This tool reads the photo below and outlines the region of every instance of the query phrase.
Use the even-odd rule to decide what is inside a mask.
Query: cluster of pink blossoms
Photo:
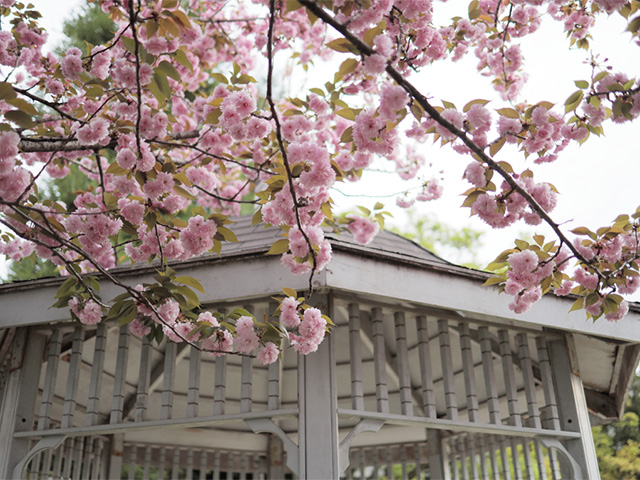
[[[479,194],[471,206],[471,211],[491,226],[495,228],[503,228],[512,224],[521,219],[531,225],[538,225],[542,221],[540,217],[529,205],[522,195],[512,189],[505,181],[502,186],[502,191],[495,195],[487,192]],[[537,183],[529,176],[521,175],[515,179],[523,189],[527,191],[545,212],[550,212],[555,208],[557,201],[557,193],[548,183]],[[471,164],[465,172],[465,177],[475,185],[479,185],[487,181],[478,166]]]
[[[510,295],[514,295],[514,300],[508,307],[516,313],[523,313],[529,310],[532,304],[539,300],[543,294],[540,286],[540,282],[551,274],[556,266],[555,262],[551,261],[544,263],[539,262],[537,254],[530,250],[510,254],[508,261],[511,268],[507,273],[507,281],[505,285],[505,292]]]
[[[82,323],[86,325],[94,325],[100,322],[102,318],[102,307],[93,300],[88,300],[82,303],[76,298],[72,298],[68,304],[70,310],[80,321]]]
[[[304,355],[315,352],[324,338],[327,324],[320,311],[316,308],[307,308],[304,312],[302,320],[298,326],[298,334],[290,333],[289,338],[294,350]]]

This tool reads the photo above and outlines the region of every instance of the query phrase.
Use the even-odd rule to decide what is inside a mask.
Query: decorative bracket
[[[582,471],[580,466],[562,443],[558,440],[554,438],[546,437],[539,437],[540,442],[548,449],[553,448],[563,456],[567,461],[572,471],[572,473],[569,478],[583,478]]]
[[[294,443],[282,429],[269,418],[260,418],[258,419],[246,419],[245,423],[251,428],[254,433],[271,433],[275,435],[283,442],[287,455],[287,466],[297,477],[299,474],[299,454],[298,445]]]
[[[12,473],[12,477],[17,479],[22,478],[22,474],[25,467],[31,459],[41,451],[49,449],[54,449],[61,445],[66,438],[66,435],[52,435],[40,439],[36,444],[25,456],[22,460],[15,465]]]
[[[359,434],[367,431],[377,433],[384,424],[384,420],[374,419],[362,419],[345,437],[339,444],[339,471],[341,474],[345,472],[350,463],[349,456],[349,451],[354,438]]]

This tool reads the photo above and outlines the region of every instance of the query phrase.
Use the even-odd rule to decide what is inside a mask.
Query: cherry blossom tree
[[[561,22],[567,35],[567,46],[589,49],[590,29],[600,16],[623,15],[636,44],[640,47],[640,4],[638,0],[473,0],[444,27],[434,24],[433,12],[440,4],[428,0],[255,0],[251,2],[208,0],[98,0],[118,28],[110,44],[70,48],[60,57],[42,50],[47,34],[38,26],[39,12],[18,0],[0,0],[0,11],[6,27],[0,33],[0,62],[4,79],[0,84],[0,222],[4,228],[0,252],[14,260],[33,254],[52,260],[69,278],[60,286],[55,306],[69,308],[73,317],[87,325],[118,317],[137,335],[188,342],[215,355],[231,353],[256,355],[263,364],[274,362],[287,345],[304,355],[316,350],[331,324],[328,317],[306,303],[313,291],[312,277],[331,260],[331,246],[324,236],[325,229],[348,229],[360,243],[368,244],[384,222],[383,205],[338,219],[333,216],[331,190],[338,182],[357,181],[373,161],[389,162],[403,179],[413,178],[423,167],[427,141],[455,150],[468,165],[463,174],[470,185],[462,205],[495,229],[522,221],[530,225],[546,224],[554,231],[554,239],[536,235],[531,243],[519,240],[489,266],[498,273],[488,281],[513,297],[510,307],[516,313],[526,312],[544,293],[579,295],[573,308],[584,308],[588,317],[620,321],[629,308],[622,295],[635,292],[640,285],[638,232],[640,211],[619,215],[610,226],[565,230],[551,216],[558,199],[554,185],[536,180],[536,165],[561,161],[564,148],[604,133],[608,124],[635,121],[640,114],[640,82],[593,61],[591,79],[575,79],[576,91],[560,106],[541,98],[527,103],[518,97],[526,75],[519,42],[535,34],[542,20]],[[200,311],[196,290],[203,290],[197,279],[177,275],[167,264],[220,250],[223,243],[236,241],[230,218],[244,208],[254,210],[254,223],[280,227],[286,237],[274,243],[269,253],[279,255],[287,269],[309,277],[309,287],[303,296],[284,286],[285,295],[275,317],[262,324],[242,309],[226,314]],[[421,90],[412,80],[412,73],[471,55],[478,60],[477,73],[490,77],[504,104],[476,99],[460,108]],[[73,164],[90,180],[90,188],[77,195],[72,206],[46,199],[39,193],[41,180],[66,176]],[[286,91],[276,79],[280,61],[300,70],[335,67],[334,80],[300,93]],[[109,269],[123,262],[156,262],[155,283],[128,287]],[[434,177],[416,196],[397,199],[400,206],[439,198],[444,185]],[[107,302],[100,298],[96,273],[123,288],[123,294]],[[518,172],[500,152],[507,143],[527,159],[529,168]]]

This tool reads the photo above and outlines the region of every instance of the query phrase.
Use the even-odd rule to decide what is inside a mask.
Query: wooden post
[[[14,339],[9,368],[9,373],[0,409],[0,464],[0,478],[7,479],[12,478],[13,467],[28,453],[30,440],[26,438],[22,439],[13,439],[13,433],[20,431],[32,430],[33,426],[33,420],[45,345],[45,336],[29,330],[28,326],[18,329]]]
[[[580,432],[581,436],[577,439],[565,440],[564,443],[569,453],[582,469],[582,478],[593,480],[599,480],[600,477],[584,391],[580,373],[574,341],[572,334],[567,333],[564,340],[556,340],[548,343],[548,351],[553,377],[559,416],[562,429],[566,431]],[[562,479],[568,474],[563,470]],[[566,466],[564,461],[562,466]]]
[[[316,352],[299,358],[298,381],[299,403],[299,468],[298,477],[306,479],[336,479],[340,477],[338,455],[337,384],[333,346],[333,335],[324,339]],[[322,308],[326,311],[326,304]]]

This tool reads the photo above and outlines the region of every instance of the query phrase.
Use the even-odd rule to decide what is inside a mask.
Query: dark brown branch
[[[305,299],[307,299],[313,294],[313,280],[316,270],[317,262],[316,255],[311,242],[301,223],[299,212],[299,206],[293,182],[293,176],[290,165],[288,161],[286,149],[281,129],[281,125],[276,107],[272,97],[273,61],[273,36],[275,23],[276,9],[276,0],[270,0],[270,11],[267,46],[268,67],[267,84],[267,91],[266,96],[276,128],[276,136],[287,174],[287,182],[293,202],[297,225],[307,244],[312,260],[312,269],[308,280],[309,289]]]
[[[501,165],[484,152],[484,150],[469,138],[465,131],[459,129],[443,117],[429,102],[426,97],[397,70],[389,63],[386,68],[386,73],[413,98],[433,120],[458,137],[480,160],[484,162],[493,170],[499,173],[511,188],[520,194],[527,202],[532,210],[537,214],[551,227],[558,237],[572,252],[577,259],[586,264],[592,264],[573,245],[562,231],[559,226],[538,203],[527,190],[520,185]],[[313,0],[298,0],[305,8],[340,33],[363,55],[369,56],[375,53],[373,49],[335,19]]]

